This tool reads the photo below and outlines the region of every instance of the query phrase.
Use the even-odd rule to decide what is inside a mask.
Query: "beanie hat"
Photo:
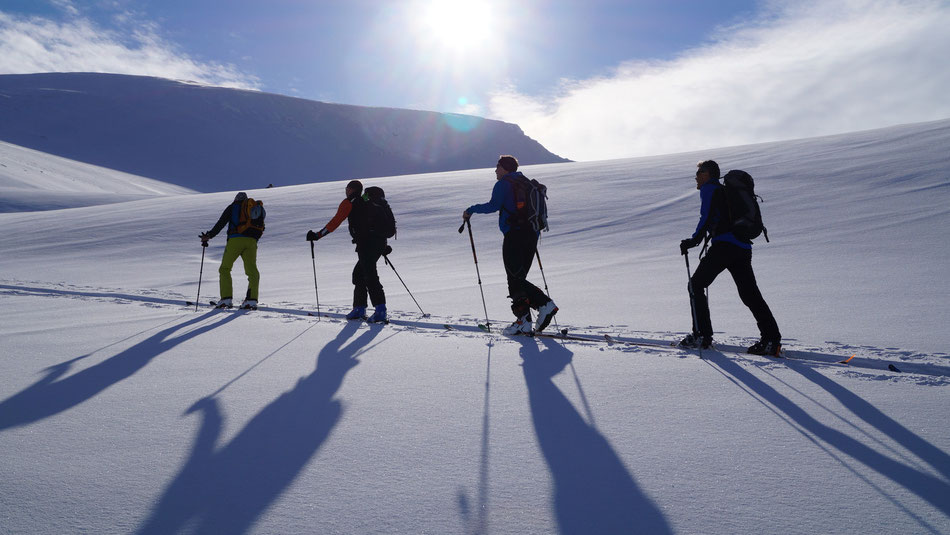
[[[346,189],[352,189],[355,191],[355,195],[357,196],[361,195],[363,190],[363,186],[361,182],[357,180],[352,180],[347,184]]]
[[[244,192],[238,192],[234,199],[234,202],[241,202],[245,201],[248,197],[246,193]]]

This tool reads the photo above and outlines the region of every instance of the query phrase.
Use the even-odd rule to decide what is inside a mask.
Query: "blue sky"
[[[605,159],[833,133],[948,117],[946,51],[950,49],[950,6],[942,0],[749,0],[711,1],[377,0],[230,0],[0,0],[0,73],[86,70],[156,75],[254,89],[331,102],[467,113],[514,122],[553,151],[573,159]],[[711,135],[703,117],[716,122],[717,135]]]

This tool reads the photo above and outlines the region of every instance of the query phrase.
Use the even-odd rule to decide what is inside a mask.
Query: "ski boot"
[[[780,339],[768,339],[763,337],[761,340],[747,349],[748,354],[775,357],[781,357],[782,345],[781,347]]]
[[[231,297],[227,297],[220,300],[215,304],[215,308],[228,309],[233,308],[233,302]]]
[[[535,333],[532,328],[532,322],[530,312],[518,318],[514,323],[503,329],[502,333],[507,336],[524,335],[531,336]]]
[[[387,312],[386,304],[376,305],[373,315],[369,317],[367,321],[370,323],[388,323]]]
[[[354,306],[353,310],[344,317],[348,320],[366,320],[366,306]]]
[[[253,299],[245,299],[240,308],[247,310],[257,310],[258,306],[257,300]]]
[[[557,313],[559,309],[551,299],[550,301],[538,308],[538,316],[535,325],[535,332],[541,332],[549,325],[552,319]]]
[[[712,347],[712,336],[703,336],[696,333],[691,333],[678,343],[679,347],[691,349],[708,349]]]

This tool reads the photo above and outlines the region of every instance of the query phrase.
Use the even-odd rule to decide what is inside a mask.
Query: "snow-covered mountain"
[[[518,153],[525,164],[567,162],[549,151],[525,135],[517,125],[470,116],[408,110],[338,105],[252,91],[215,87],[151,77],[93,73],[47,73],[23,75],[0,75],[0,140],[99,166],[156,179],[205,192],[380,176],[466,169],[484,167],[506,151]]]
[[[305,231],[324,226],[342,198],[345,180],[246,191],[268,207],[267,230],[259,246],[262,310],[244,314],[182,306],[201,290],[201,302],[216,297],[223,235],[203,253],[197,235],[212,225],[235,191],[178,194],[173,190],[127,202],[117,182],[88,178],[110,204],[60,209],[41,187],[23,203],[35,210],[0,215],[0,513],[4,533],[877,533],[950,533],[950,351],[950,310],[944,286],[950,254],[941,244],[950,219],[950,120],[828,137],[628,160],[524,166],[523,172],[549,186],[552,229],[542,238],[543,280],[536,267],[528,278],[548,288],[560,307],[557,326],[596,337],[611,333],[614,343],[506,338],[474,327],[484,317],[468,235],[457,233],[463,208],[488,199],[495,177],[490,169],[368,179],[363,184],[383,186],[399,224],[391,262],[429,317],[424,318],[390,266],[378,265],[394,321],[384,328],[346,322],[355,253],[344,228],[317,242],[312,258]],[[782,329],[789,358],[781,361],[749,356],[735,349],[754,340],[756,326],[725,273],[709,289],[717,349],[700,354],[665,346],[690,327],[686,268],[677,246],[698,222],[699,200],[693,180],[696,162],[707,157],[753,174],[772,243],[755,242],[753,263],[760,286]],[[496,216],[474,216],[473,234],[489,317],[497,327],[509,319]],[[4,188],[53,165],[40,154],[33,165],[4,167]],[[57,159],[60,178],[87,168]],[[239,264],[234,269],[235,295],[243,294],[244,278]],[[59,178],[43,188],[63,189]]]

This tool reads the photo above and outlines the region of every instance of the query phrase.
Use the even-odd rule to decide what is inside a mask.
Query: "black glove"
[[[312,230],[308,231],[307,238],[306,236],[307,241],[316,241],[327,235],[329,232],[325,227],[316,233]]]
[[[688,254],[688,250],[699,245],[702,241],[702,237],[698,236],[697,237],[685,239],[680,242],[680,250],[682,255]]]
[[[386,245],[383,251],[383,256],[387,256],[392,253],[392,247],[388,245]]]
[[[203,247],[207,247],[208,246],[208,242],[210,239],[209,234],[210,233],[206,232],[199,235]]]

